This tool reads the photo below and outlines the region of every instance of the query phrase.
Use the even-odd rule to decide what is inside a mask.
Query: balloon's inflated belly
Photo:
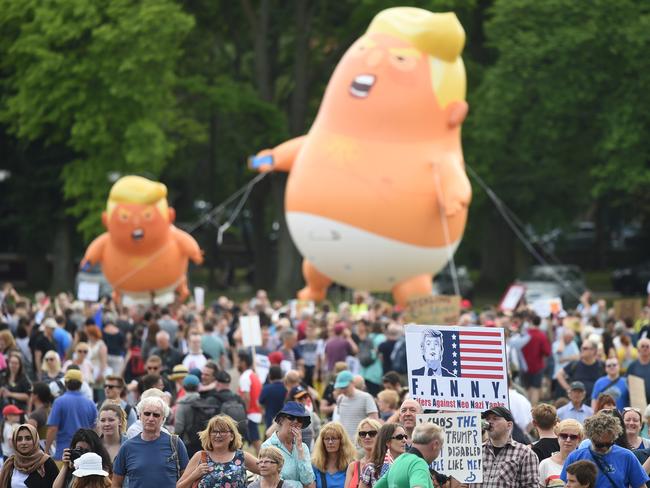
[[[293,239],[301,254],[307,259],[320,271],[335,281],[357,289],[363,289],[373,291],[389,291],[402,280],[425,273],[435,274],[444,266],[459,244],[459,239],[446,247],[423,247],[405,243],[362,230],[353,226],[327,218],[302,212],[287,212],[286,217],[288,226]]]

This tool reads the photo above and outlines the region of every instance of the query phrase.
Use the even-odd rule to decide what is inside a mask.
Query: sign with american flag
[[[507,381],[507,370],[505,342],[503,329],[497,328],[424,325],[408,325],[405,329],[409,386],[411,396],[427,409],[439,409],[483,411],[496,406],[509,407]]]

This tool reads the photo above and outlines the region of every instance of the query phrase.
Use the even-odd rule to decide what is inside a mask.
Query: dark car
[[[625,295],[645,295],[647,292],[647,286],[650,279],[650,261],[649,261],[630,267],[617,269],[612,272],[611,280],[614,290]]]
[[[456,293],[450,268],[448,265],[436,275],[434,279],[434,285],[437,289],[438,293],[444,295],[455,295]],[[472,301],[474,290],[474,284],[471,279],[467,267],[463,266],[458,266],[456,269],[459,288],[461,296]]]
[[[561,292],[560,297],[565,308],[574,308],[579,302],[580,297],[586,289],[585,280],[582,272],[578,266],[572,265],[537,265],[530,268],[518,281],[531,289],[540,289],[539,282],[550,282],[557,285],[557,290]],[[530,288],[527,283],[530,283]]]

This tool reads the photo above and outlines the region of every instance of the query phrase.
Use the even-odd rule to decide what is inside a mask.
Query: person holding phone
[[[277,429],[270,438],[263,443],[261,447],[276,447],[281,451],[284,458],[284,464],[281,474],[282,479],[299,481],[305,486],[310,486],[315,480],[311,464],[310,452],[307,446],[302,440],[302,429],[307,427],[311,421],[310,415],[302,404],[289,400],[275,417]]]

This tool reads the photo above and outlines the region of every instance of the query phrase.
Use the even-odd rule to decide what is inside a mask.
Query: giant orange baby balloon
[[[203,260],[201,250],[192,236],[174,226],[175,212],[167,203],[167,190],[166,185],[137,176],[127,176],[118,180],[111,189],[102,221],[108,232],[96,237],[87,250],[81,265],[101,263],[104,274],[118,296],[125,295],[136,300],[149,300],[177,291],[182,301],[189,295],[186,277],[189,258],[199,265]]]
[[[366,33],[351,46],[337,66],[328,85],[315,121],[308,134],[259,153],[250,163],[261,171],[275,170],[290,171],[285,198],[286,218],[291,235],[304,258],[303,272],[307,285],[297,295],[303,299],[323,300],[330,284],[335,281],[354,288],[378,291],[391,290],[396,303],[405,304],[409,297],[432,294],[432,276],[444,266],[458,246],[464,230],[472,189],[465,172],[460,137],[460,128],[468,109],[465,99],[466,81],[464,67],[460,54],[464,44],[464,32],[454,13],[433,13],[417,8],[398,7],[382,11],[373,20]]]

